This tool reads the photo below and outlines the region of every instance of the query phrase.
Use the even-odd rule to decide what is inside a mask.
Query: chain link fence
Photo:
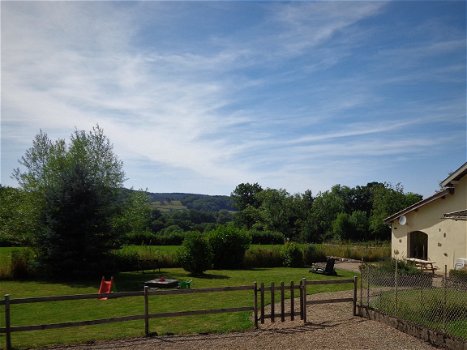
[[[398,270],[398,264],[394,264],[394,268],[392,272],[382,270],[375,265],[362,265],[361,269],[362,275],[359,298],[360,305],[369,307],[389,316],[412,322],[418,325],[462,339],[467,341],[467,279],[457,276],[449,277],[446,270],[443,276],[426,273],[406,274],[404,270]]]

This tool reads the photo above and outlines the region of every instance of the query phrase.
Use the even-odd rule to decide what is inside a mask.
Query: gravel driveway
[[[436,348],[418,339],[405,334],[387,325],[374,321],[352,316],[352,303],[346,303],[331,304],[309,305],[307,311],[308,323],[304,325],[300,320],[272,323],[268,321],[261,325],[259,330],[222,334],[182,336],[168,336],[149,338],[142,338],[91,344],[56,349],[78,350],[89,349],[214,349],[284,349],[393,349],[436,349]],[[345,292],[325,293],[309,296],[309,299],[325,299],[345,297],[350,297],[352,292],[344,291]],[[297,300],[294,305],[299,305]],[[276,306],[276,312],[280,309]]]

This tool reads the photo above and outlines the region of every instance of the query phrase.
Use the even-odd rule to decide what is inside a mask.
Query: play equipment
[[[104,275],[101,280],[101,282],[98,293],[101,294],[107,294],[111,293],[112,286],[113,282],[113,275],[110,280],[105,280]],[[97,299],[102,300],[106,300],[109,298],[107,297],[100,297]]]

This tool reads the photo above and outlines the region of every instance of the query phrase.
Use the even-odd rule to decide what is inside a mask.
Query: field
[[[203,278],[190,276],[183,270],[178,268],[162,269],[160,273],[146,272],[121,273],[115,277],[116,285],[115,291],[130,291],[141,290],[145,281],[161,275],[182,280],[192,279],[192,288],[224,286],[252,285],[254,281],[265,284],[295,281],[297,284],[302,277],[309,279],[339,279],[352,277],[353,273],[346,271],[338,271],[339,276],[333,277],[311,274],[304,268],[270,268],[243,270],[209,270]],[[94,319],[139,314],[143,314],[143,301],[141,297],[135,297],[103,301],[95,300],[84,300],[12,305],[12,325],[26,325]],[[144,327],[142,320],[129,322],[55,330],[12,333],[12,342],[17,348],[38,347],[53,344],[61,344],[77,342],[87,342],[96,340],[143,336]],[[174,318],[170,319],[157,319],[151,321],[151,331],[160,334],[172,333],[177,334],[229,332],[250,329],[254,326],[249,312],[238,313]],[[253,293],[248,291],[199,294],[193,295],[155,296],[150,297],[150,313],[228,307],[251,306],[253,302]],[[1,281],[0,294],[10,294],[12,298],[39,296],[96,293],[100,281],[80,281],[65,283],[57,283],[42,281]],[[311,286],[307,289],[309,294],[325,291],[333,291],[351,289],[351,284]],[[4,321],[2,316],[1,326]]]

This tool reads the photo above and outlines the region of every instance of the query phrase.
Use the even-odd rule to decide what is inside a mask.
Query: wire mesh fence
[[[415,324],[459,338],[467,340],[467,279],[457,277],[449,277],[445,270],[444,276],[438,276],[430,273],[406,274],[402,271],[398,271],[396,263],[393,272],[383,271],[375,266],[368,265],[362,266],[362,276],[360,288],[360,305],[367,306],[387,315],[415,323]]]

